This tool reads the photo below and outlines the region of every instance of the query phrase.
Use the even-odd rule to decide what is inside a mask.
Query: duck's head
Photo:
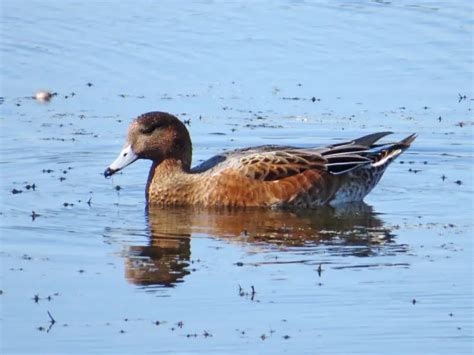
[[[192,150],[191,142],[189,134],[185,126],[179,119],[172,115],[164,112],[149,112],[138,117],[130,123],[126,144],[116,159],[105,171],[103,176],[108,177],[129,165],[138,159],[148,159],[158,164],[165,160],[170,159],[181,165],[184,170],[189,170],[191,164]]]

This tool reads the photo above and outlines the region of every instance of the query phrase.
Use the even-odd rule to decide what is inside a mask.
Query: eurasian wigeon
[[[115,161],[105,170],[104,175],[108,177],[139,159],[148,159],[153,161],[149,174],[146,190],[148,204],[159,205],[242,206],[269,207],[299,207],[312,208],[328,204],[333,206],[338,204],[362,200],[379,181],[388,165],[407,148],[417,137],[413,134],[398,142],[379,144],[374,143],[392,132],[375,133],[350,141],[323,147],[301,148],[289,146],[267,145],[228,151],[215,156],[191,169],[192,145],[189,133],[184,124],[176,117],[168,113],[160,112],[149,112],[138,117],[130,125],[126,144]]]

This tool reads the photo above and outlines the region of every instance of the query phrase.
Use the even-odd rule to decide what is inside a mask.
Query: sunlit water
[[[445,3],[438,1],[299,1],[239,3],[202,2],[20,1],[2,1],[0,153],[1,193],[1,349],[1,353],[274,353],[470,354],[473,349],[473,139],[472,6],[470,0]],[[304,145],[328,144],[381,130],[393,130],[399,139],[415,131],[419,136],[411,148],[389,168],[381,182],[363,203],[336,210],[296,211],[172,209],[146,209],[144,191],[149,162],[137,162],[109,181],[101,173],[120,151],[130,119],[149,110],[169,111],[190,122],[195,164],[225,149],[270,143]],[[50,103],[40,103],[30,98],[39,88],[57,92]],[[57,323],[51,324],[48,310]]]

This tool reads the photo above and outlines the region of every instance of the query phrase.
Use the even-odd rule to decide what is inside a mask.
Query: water
[[[437,1],[299,1],[239,3],[204,2],[144,2],[17,1],[2,1],[0,153],[1,195],[1,353],[7,353],[320,353],[467,354],[473,352],[473,119],[473,5],[467,0],[447,4]],[[416,131],[419,136],[413,145],[390,169],[364,203],[335,210],[303,211],[228,211],[193,209],[146,209],[144,191],[149,162],[138,161],[108,181],[101,174],[119,152],[130,119],[150,110],[169,111],[190,122],[195,164],[225,149],[264,144],[324,145],[382,130],[393,130],[397,139]],[[39,88],[58,92],[49,104],[40,103],[30,98]],[[57,323],[51,324],[48,311]]]

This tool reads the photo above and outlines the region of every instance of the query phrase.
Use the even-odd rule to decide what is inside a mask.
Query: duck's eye
[[[143,128],[140,130],[143,134],[147,134],[147,135],[152,133],[156,127],[154,126],[148,126],[150,127]]]
[[[129,153],[123,153],[123,157],[126,157],[128,154]]]
[[[140,130],[143,134],[147,134],[147,135],[151,134],[154,130],[158,128],[162,128],[164,125],[164,123],[162,122],[157,122],[155,123],[150,125],[142,128]]]

